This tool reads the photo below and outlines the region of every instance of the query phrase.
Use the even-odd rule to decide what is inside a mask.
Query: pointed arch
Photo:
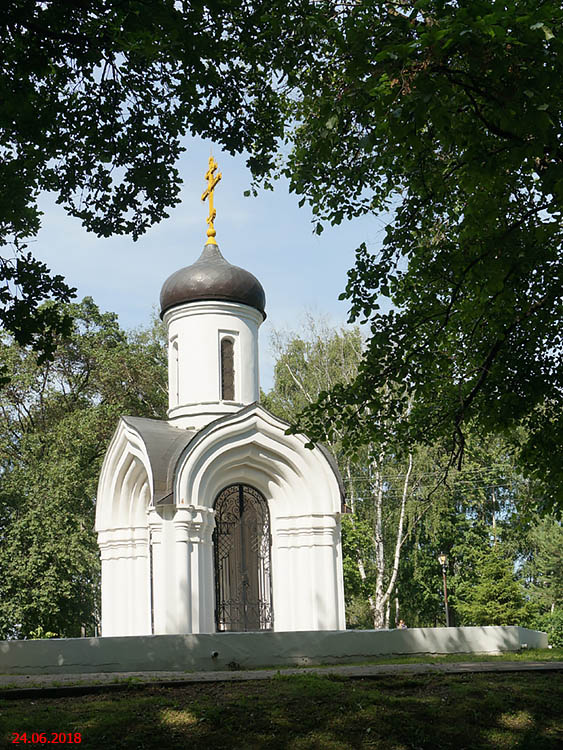
[[[253,487],[265,497],[270,515],[272,540],[271,566],[272,570],[272,597],[276,607],[276,630],[306,630],[341,629],[345,627],[340,530],[340,514],[342,494],[337,474],[324,452],[317,447],[311,450],[305,447],[307,440],[304,436],[284,434],[288,425],[270,414],[256,403],[234,414],[223,417],[210,424],[195,435],[178,460],[174,490],[176,508],[212,509],[216,497],[226,486],[242,484]],[[211,546],[208,551],[210,566],[212,551]]]
[[[121,420],[108,449],[103,465],[98,486],[95,529],[99,532],[116,528],[147,527],[146,510],[153,493],[152,471],[145,444],[139,434],[123,420]]]
[[[300,435],[286,435],[287,424],[272,415],[256,403],[234,414],[218,419],[197,433],[178,460],[175,483],[175,501],[177,505],[198,503],[211,508],[214,498],[223,486],[240,481],[243,476],[268,498],[275,496],[277,516],[292,515],[339,514],[341,507],[342,489],[334,470],[323,451],[317,447],[311,450],[304,447],[308,439]]]

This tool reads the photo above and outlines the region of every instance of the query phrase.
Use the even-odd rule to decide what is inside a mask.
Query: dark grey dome
[[[172,307],[190,302],[218,300],[245,304],[258,310],[265,317],[265,295],[263,287],[253,274],[226,261],[216,244],[206,244],[201,255],[196,262],[173,273],[164,283],[160,294],[161,316]]]

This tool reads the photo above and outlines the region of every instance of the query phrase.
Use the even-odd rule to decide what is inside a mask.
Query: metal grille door
[[[228,486],[217,496],[214,506],[216,514],[215,520],[214,543],[216,597],[216,623],[218,631],[252,631],[273,629],[270,564],[270,527],[268,507],[265,498],[255,489],[247,485],[237,484]]]

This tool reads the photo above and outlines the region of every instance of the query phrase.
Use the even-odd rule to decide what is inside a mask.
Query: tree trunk
[[[346,460],[346,473],[348,481],[349,492],[348,495],[350,502],[350,506],[352,518],[353,523],[355,519],[355,494],[352,480],[351,471],[351,464],[350,460]]]
[[[374,534],[376,565],[376,573],[375,594],[372,609],[372,613],[374,625],[374,629],[380,629],[384,627],[384,609],[385,605],[384,596],[384,581],[385,565],[384,548],[383,525],[382,513],[383,509],[383,481],[381,470],[383,455],[381,455],[375,464],[375,468],[374,529]]]
[[[496,519],[496,504],[495,491],[493,487],[492,492],[492,518],[493,540],[493,546],[496,546],[497,542]]]
[[[387,588],[384,591],[385,562],[383,538],[383,480],[381,472],[382,455],[376,465],[375,480],[375,510],[374,537],[376,552],[376,564],[377,568],[376,575],[375,596],[370,603],[375,629],[385,628],[385,622],[389,622],[388,604],[395,586],[399,567],[401,550],[404,539],[403,532],[410,479],[413,462],[413,456],[411,451],[408,458],[408,466],[404,481],[399,518],[395,542],[395,549],[391,574]]]

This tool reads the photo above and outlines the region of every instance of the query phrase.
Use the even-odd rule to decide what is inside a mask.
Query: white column
[[[153,507],[148,513],[148,517],[149,535],[152,559],[152,618],[154,630],[154,634],[163,634],[167,632],[166,627],[166,575],[164,553],[164,549],[162,543],[162,520],[156,511]]]
[[[203,523],[200,532],[201,539],[198,550],[199,554],[199,564],[201,575],[202,586],[200,586],[200,633],[212,633],[216,631],[215,618],[215,587],[212,534],[215,527],[215,511],[207,509],[203,516]]]
[[[337,583],[337,599],[335,608],[338,613],[338,630],[346,630],[345,598],[344,591],[343,568],[341,524],[341,514],[336,515],[335,539],[335,543],[333,551],[333,561]]]
[[[341,577],[339,573],[337,551],[339,543],[339,514],[312,515],[313,549],[314,563],[315,590],[317,591],[316,628],[320,630],[336,630],[345,628],[345,622],[341,605]]]
[[[131,555],[131,581],[130,585],[131,597],[130,613],[129,634],[134,635],[147,635],[151,633],[150,624],[150,586],[149,561],[148,528],[137,527],[132,530]]]
[[[115,562],[113,557],[111,545],[106,540],[102,538],[106,534],[99,534],[99,541],[101,561],[101,632],[103,636],[108,636],[113,635],[114,629],[114,589],[113,582],[116,578],[113,574],[113,569]]]
[[[272,570],[274,627],[276,631],[290,631],[299,630],[298,619],[300,581],[298,553],[297,533],[293,526],[293,519],[285,518],[278,518],[276,532],[273,538],[275,553],[272,549]]]
[[[133,587],[133,568],[135,561],[133,557],[133,544],[131,540],[131,533],[129,529],[116,529],[98,533],[98,540],[101,552],[102,572],[102,634],[106,636],[131,635],[131,610],[135,607]]]
[[[182,633],[192,633],[191,627],[192,617],[192,583],[190,573],[190,563],[192,542],[191,537],[191,514],[188,508],[177,509],[174,519],[175,556],[175,568],[174,572],[175,584],[176,615],[175,632]]]
[[[175,577],[176,621],[176,632],[187,633],[213,632],[212,621],[210,626],[208,622],[209,599],[213,594],[213,585],[211,551],[211,532],[214,512],[206,508],[191,506],[177,508],[174,520],[175,546]]]

